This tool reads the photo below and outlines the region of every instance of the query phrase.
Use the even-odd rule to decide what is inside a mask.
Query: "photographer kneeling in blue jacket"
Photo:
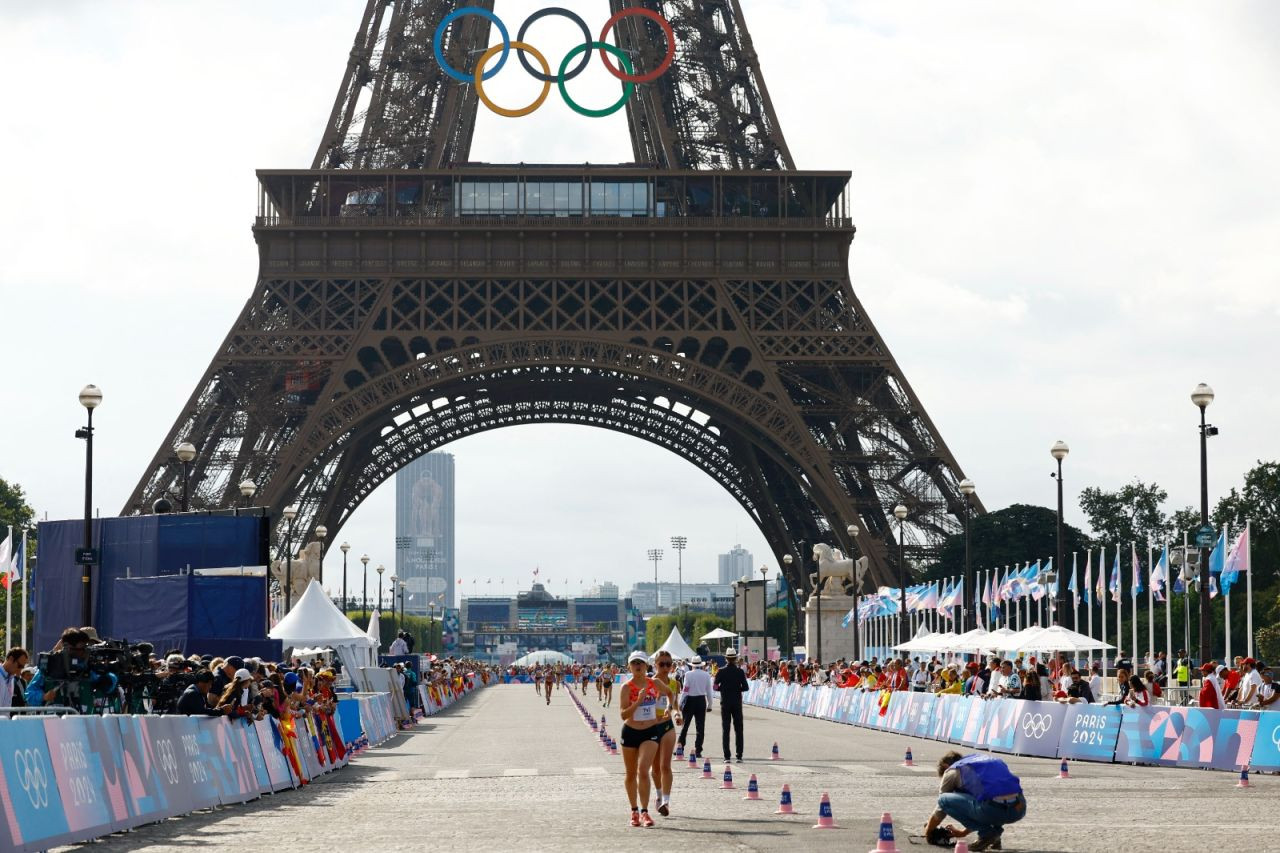
[[[981,754],[963,755],[951,750],[938,761],[937,770],[941,778],[938,806],[926,825],[924,834],[929,843],[941,846],[950,846],[959,838],[976,831],[979,839],[969,846],[970,851],[1000,850],[1003,827],[1022,819],[1026,812],[1026,802],[1018,779],[1001,759]],[[964,827],[941,826],[944,817],[956,819]]]

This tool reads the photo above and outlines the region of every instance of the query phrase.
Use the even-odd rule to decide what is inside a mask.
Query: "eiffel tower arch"
[[[310,169],[259,171],[259,204],[254,229],[261,267],[253,293],[128,500],[125,513],[145,512],[156,498],[182,490],[172,447],[187,440],[199,450],[189,479],[193,508],[233,507],[244,478],[258,483],[257,503],[275,513],[293,503],[304,538],[320,523],[335,532],[377,486],[414,458],[468,434],[534,422],[580,424],[618,431],[670,449],[716,479],[754,519],[778,558],[814,541],[834,542],[870,559],[869,585],[897,583],[893,506],[906,505],[907,560],[929,558],[960,524],[962,472],[854,293],[847,270],[854,229],[847,208],[848,172],[797,170],[774,112],[738,0],[610,0],[613,13],[635,5],[662,14],[675,33],[675,58],[665,74],[638,88],[626,106],[634,164],[580,167],[468,163],[478,93],[446,75],[433,55],[433,34],[458,0],[369,0],[322,140]],[[664,31],[646,17],[621,17],[612,34],[640,73],[659,67],[669,48]],[[470,70],[490,40],[490,21],[470,13],[447,28],[442,53],[453,68]],[[792,589],[806,589],[799,562],[789,569]]]

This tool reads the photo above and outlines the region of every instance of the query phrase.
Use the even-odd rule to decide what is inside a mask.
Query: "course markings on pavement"
[[[509,777],[536,776],[538,775],[538,769],[516,768],[503,770],[502,776]]]

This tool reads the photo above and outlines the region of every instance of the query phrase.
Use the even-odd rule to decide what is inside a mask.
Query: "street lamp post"
[[[1218,433],[1217,428],[1206,423],[1206,409],[1215,397],[1213,389],[1205,383],[1199,383],[1191,394],[1192,402],[1200,409],[1200,465],[1201,529],[1207,528],[1209,521],[1207,471],[1207,438]],[[1197,542],[1200,552],[1200,591],[1199,658],[1202,664],[1210,658],[1209,640],[1211,623],[1209,547]]]
[[[384,566],[380,564],[376,569],[378,576],[378,594],[376,606],[377,611],[380,613],[383,607],[382,582],[382,576],[385,571]]]
[[[397,617],[397,595],[398,579],[396,575],[392,574],[390,578],[391,601],[392,607],[392,620],[393,632],[398,632]]]
[[[103,395],[97,386],[91,384],[86,386],[79,392],[79,401],[87,412],[86,426],[76,430],[75,437],[84,439],[86,443],[83,542],[83,548],[80,558],[82,569],[82,625],[87,626],[92,625],[91,568],[95,561],[92,549],[92,496],[93,438],[92,413],[102,403]]]
[[[367,595],[368,578],[367,575],[367,566],[370,560],[369,556],[366,554],[361,556],[360,561],[362,564],[362,611],[367,621],[368,618]]]
[[[790,600],[789,599],[785,607],[786,618],[785,641],[787,660],[791,659],[793,655]],[[788,553],[784,555],[782,559],[785,566],[789,569],[794,561],[792,555]]]
[[[649,549],[647,553],[648,559],[653,561],[654,565],[654,580],[655,606],[654,610],[655,614],[659,612],[660,608],[660,598],[658,580],[658,562],[662,559],[663,553],[662,549]]]
[[[1055,553],[1055,569],[1058,577],[1062,577],[1064,572],[1063,529],[1064,500],[1063,493],[1063,461],[1069,452],[1069,447],[1064,441],[1058,440],[1051,448],[1051,454],[1057,462],[1057,471],[1055,477],[1057,484],[1056,552]],[[1066,585],[1059,582],[1054,597],[1055,616],[1066,613]]]
[[[244,500],[246,508],[250,506],[253,497],[257,489],[256,483],[251,479],[245,479],[239,485],[239,490]]]
[[[687,545],[687,537],[683,536],[673,536],[671,539],[671,545],[677,551],[678,557],[678,613],[683,617],[683,597],[682,574],[682,553]]]
[[[975,593],[975,585],[972,575],[970,552],[970,527],[971,499],[976,489],[974,482],[967,478],[959,482],[959,489],[964,497],[964,525],[965,547],[964,572],[962,587],[964,593],[961,603],[961,612],[960,629],[963,633],[976,627],[976,608],[970,608],[969,604]]]
[[[296,505],[289,505],[284,508],[282,515],[288,521],[285,546],[286,560],[285,591],[286,605],[285,610],[286,614],[291,608],[291,574],[292,552],[292,541],[294,521],[298,513]]]
[[[762,643],[761,660],[764,661],[768,659],[767,650],[767,641],[768,637],[767,622],[767,576],[770,569],[766,566],[761,566],[759,570],[762,576],[763,581],[762,592]]]
[[[343,574],[342,596],[343,600],[342,611],[345,616],[348,610],[347,585],[347,555],[351,547],[347,542],[343,542],[339,549],[342,553],[343,565],[342,575]]]
[[[180,507],[182,512],[188,512],[190,508],[189,495],[190,466],[197,453],[194,445],[189,442],[182,442],[174,451],[182,465],[183,473],[183,480]]]
[[[905,590],[907,579],[905,556],[904,522],[908,514],[907,508],[900,504],[894,507],[893,514],[898,521],[899,547],[898,576],[900,591],[899,631],[898,643],[905,643],[910,639],[908,635],[908,617]]]

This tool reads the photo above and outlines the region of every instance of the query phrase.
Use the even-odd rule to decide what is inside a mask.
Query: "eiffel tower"
[[[188,475],[193,509],[235,507],[241,480],[257,482],[257,504],[276,514],[294,504],[302,542],[321,524],[336,532],[374,489],[412,459],[469,434],[519,424],[583,424],[613,430],[668,448],[715,478],[750,514],[778,558],[823,540],[870,559],[868,585],[897,584],[898,541],[892,508],[907,507],[904,535],[907,564],[929,561],[966,512],[958,465],[852,289],[847,261],[855,230],[847,212],[849,172],[798,170],[782,134],[738,0],[609,0],[613,13],[639,6],[665,16],[675,35],[675,60],[657,80],[637,87],[626,107],[634,163],[611,166],[500,165],[468,163],[478,103],[477,90],[446,75],[433,52],[434,33],[459,0],[369,0],[322,140],[310,170],[261,170],[255,234],[261,268],[253,292],[126,504],[125,514],[146,512],[156,498],[181,492],[183,473],[173,448],[187,440],[199,451]],[[618,20],[612,34],[639,74],[659,67],[671,46],[661,26],[633,13]],[[471,71],[490,40],[490,20],[466,13],[447,28],[442,53],[452,68]],[[806,589],[806,555],[787,570],[792,591]],[[469,6],[493,11],[493,0],[469,0]]]

